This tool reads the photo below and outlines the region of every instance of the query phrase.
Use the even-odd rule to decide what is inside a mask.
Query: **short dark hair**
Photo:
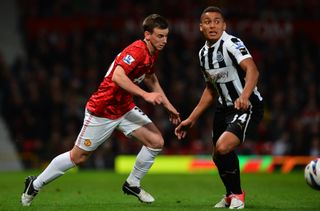
[[[223,11],[218,7],[214,6],[210,6],[203,10],[202,14],[201,12],[200,20],[201,20],[203,15],[208,12],[215,12],[220,13],[223,19],[225,19],[225,17]]]
[[[168,21],[163,17],[157,14],[152,14],[148,16],[144,19],[142,26],[145,33],[146,30],[147,31],[152,33],[154,29],[154,28],[167,29],[168,27]]]

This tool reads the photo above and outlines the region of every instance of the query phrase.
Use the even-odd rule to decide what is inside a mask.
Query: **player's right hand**
[[[187,119],[183,121],[175,128],[175,134],[179,140],[185,138],[187,133],[187,130],[193,126],[193,122],[188,119]]]
[[[158,105],[162,104],[163,100],[163,98],[161,94],[157,92],[148,92],[144,94],[143,97],[145,100],[146,101],[154,105]]]

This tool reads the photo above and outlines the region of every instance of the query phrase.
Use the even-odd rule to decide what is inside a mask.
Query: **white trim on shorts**
[[[152,122],[147,115],[143,113],[141,109],[136,106],[131,110],[125,114],[121,117],[115,120],[101,117],[98,117],[91,114],[86,109],[85,112],[84,123],[75,143],[75,145],[86,151],[93,151],[96,149],[108,139],[116,129],[122,132],[124,135],[129,136],[134,131],[143,126]]]

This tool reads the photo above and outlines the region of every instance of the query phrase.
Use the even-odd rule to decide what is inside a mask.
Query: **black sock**
[[[215,156],[213,159],[214,162],[217,167],[219,175],[226,189],[226,196],[230,196],[228,195],[232,194],[231,189],[230,190],[229,184],[227,180],[227,174],[225,173],[224,164],[222,163],[220,157],[222,156]]]
[[[241,194],[242,192],[240,181],[240,177],[239,160],[235,152],[233,151],[225,155],[216,155],[214,160],[218,168],[220,177],[222,180],[226,188],[227,196],[231,194],[231,193],[236,194]]]

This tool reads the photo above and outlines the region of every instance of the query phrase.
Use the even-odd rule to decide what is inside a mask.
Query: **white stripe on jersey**
[[[115,59],[111,64],[109,68],[108,69],[107,74],[106,72],[105,77],[106,77],[110,74],[114,67]],[[118,57],[121,53],[120,53],[116,56]]]
[[[241,81],[238,74],[234,75],[236,76],[236,80],[233,81],[233,85],[235,86],[237,93],[240,97],[241,94],[241,91],[239,90],[243,90],[243,88],[241,82]]]
[[[220,86],[220,87],[222,91],[222,93],[220,93],[224,96],[227,96],[226,102],[232,101],[232,100],[229,94],[228,95],[228,90],[225,84],[222,83]],[[222,100],[219,96],[219,100],[222,105]]]
[[[114,66],[115,61],[113,61],[108,69],[107,74],[106,72],[105,77],[107,77],[111,72]]]

